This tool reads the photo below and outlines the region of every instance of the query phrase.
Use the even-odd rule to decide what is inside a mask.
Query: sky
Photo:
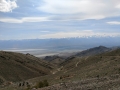
[[[120,0],[0,0],[0,40],[11,40],[32,39],[61,38],[82,37],[119,37],[120,35],[120,29],[119,31],[120,25]]]

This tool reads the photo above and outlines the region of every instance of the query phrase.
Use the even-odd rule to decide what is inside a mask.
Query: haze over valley
[[[94,47],[98,46],[102,46],[111,47],[109,48],[120,46],[119,38],[120,38],[120,37],[87,37],[89,38],[70,38],[54,39],[36,39],[20,40],[4,40],[6,41],[2,40],[0,42],[0,49],[4,51],[8,51],[24,53],[24,54],[29,53],[38,57],[48,56],[55,55],[63,55],[63,57],[65,53],[65,56],[67,52],[68,56],[69,56],[70,53],[78,52]]]
[[[120,90],[120,0],[0,0],[0,90]]]

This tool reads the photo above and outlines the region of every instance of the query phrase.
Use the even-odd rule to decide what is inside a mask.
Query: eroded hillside
[[[5,81],[19,81],[29,79],[35,77],[46,75],[50,74],[50,72],[54,67],[53,65],[45,61],[33,56],[33,55],[28,54],[24,55],[26,54],[16,53],[10,52],[0,51],[0,78]]]

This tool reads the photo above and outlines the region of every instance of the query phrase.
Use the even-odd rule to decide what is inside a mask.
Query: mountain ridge
[[[76,56],[83,56],[81,57],[85,56],[89,56],[98,54],[108,51],[112,50],[111,49],[104,46],[97,46],[99,47],[94,47],[80,52],[75,55]]]
[[[41,60],[41,59],[29,54],[25,54],[17,53],[12,52],[0,51],[0,76],[3,80],[4,78],[4,81],[19,81],[28,79],[36,77],[50,74],[50,72],[54,67],[55,66],[43,60]]]

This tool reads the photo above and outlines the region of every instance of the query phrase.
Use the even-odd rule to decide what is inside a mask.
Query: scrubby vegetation
[[[31,86],[29,84],[25,90],[28,90],[41,88],[49,86],[49,84],[47,80],[45,80],[37,82],[35,86]]]
[[[35,90],[33,89],[42,90],[119,90],[120,84],[119,86],[120,80],[120,49],[116,49],[118,50],[108,51],[101,54],[89,56],[79,57],[81,56],[76,56],[67,58],[65,61],[60,64],[59,65],[57,68],[51,69],[52,74],[50,74],[43,76],[35,77],[37,78],[28,79],[27,82],[30,82],[26,85],[23,85],[23,83],[15,85],[14,84],[8,87],[9,89],[0,89],[1,90],[14,90],[15,87],[17,89],[15,90],[20,90],[22,87],[22,90]],[[1,59],[5,59],[2,57],[0,57]],[[33,62],[33,67],[35,63]],[[26,66],[26,62],[24,65]],[[45,65],[42,64],[44,67]],[[43,67],[42,70],[44,71]],[[12,89],[10,89],[11,86]],[[10,57],[9,59],[11,60]],[[29,56],[28,54],[27,56]],[[6,58],[5,60],[7,60]],[[30,61],[29,63],[31,63]],[[41,65],[41,63],[39,64]],[[35,68],[34,70],[36,70]]]
[[[10,52],[0,51],[0,77],[1,77],[6,80],[8,81],[12,81],[13,82],[25,80],[36,77],[40,76],[44,76],[45,75],[50,74],[50,72],[54,67],[53,65],[43,60],[41,60],[41,59],[29,54],[25,55],[25,54]]]
[[[38,82],[36,86],[34,87],[39,88],[45,87],[50,85],[49,84],[47,80],[43,80],[43,81]]]
[[[1,86],[4,82],[0,77],[0,84]]]

